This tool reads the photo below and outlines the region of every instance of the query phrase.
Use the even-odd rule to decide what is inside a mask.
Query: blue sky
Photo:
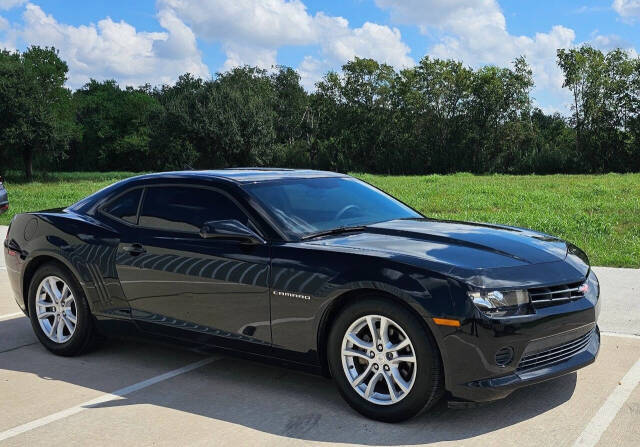
[[[571,1],[473,0],[132,0],[90,1],[62,0],[0,0],[0,47],[22,49],[31,44],[56,46],[70,66],[68,86],[76,89],[91,78],[102,79],[112,78],[124,85],[171,83],[182,73],[188,71],[207,78],[233,66],[247,64],[268,67],[277,64],[290,65],[300,72],[304,85],[310,89],[326,70],[336,69],[353,56],[372,57],[400,68],[411,65],[426,55],[460,60],[473,67],[489,64],[507,65],[518,55],[525,55],[532,66],[536,83],[534,94],[538,105],[547,111],[567,111],[568,93],[561,88],[562,78],[555,64],[555,49],[589,43],[603,50],[621,46],[635,56],[640,40],[640,0]]]

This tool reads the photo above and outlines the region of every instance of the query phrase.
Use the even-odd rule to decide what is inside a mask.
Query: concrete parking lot
[[[602,284],[601,351],[596,363],[574,374],[517,391],[503,401],[468,410],[450,410],[443,401],[432,411],[403,424],[384,424],[362,418],[343,402],[330,380],[298,372],[230,357],[220,353],[203,354],[133,341],[110,340],[101,350],[76,358],[61,358],[48,353],[35,339],[28,319],[21,314],[11,295],[3,261],[0,255],[0,445],[14,446],[63,445],[296,445],[303,444],[410,445],[432,444],[445,445],[592,446],[640,446],[640,270],[596,268]],[[4,240],[4,228],[0,228],[0,240]]]

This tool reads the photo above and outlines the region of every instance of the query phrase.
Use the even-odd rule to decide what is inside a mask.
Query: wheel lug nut
[[[389,371],[390,369],[391,368],[387,365],[384,365],[384,369],[385,371]]]
[[[393,354],[391,353],[387,353],[387,358],[388,360],[392,360],[393,358]]]
[[[377,347],[378,351],[382,351],[383,349],[383,347],[380,343]]]
[[[372,350],[369,354],[369,355],[370,358],[374,358],[375,356],[375,354]]]
[[[379,365],[378,364],[374,364],[373,366],[374,370],[378,370],[379,369]]]

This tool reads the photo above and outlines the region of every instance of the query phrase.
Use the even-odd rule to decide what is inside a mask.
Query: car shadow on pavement
[[[131,394],[120,400],[107,402],[87,409],[141,405],[153,405],[240,425],[267,433],[302,440],[370,445],[406,445],[466,439],[508,427],[546,412],[562,404],[571,398],[576,385],[576,373],[516,391],[506,399],[477,408],[458,410],[448,409],[445,401],[441,401],[435,408],[409,421],[398,424],[386,424],[364,418],[351,409],[342,399],[331,381],[325,378],[257,362],[221,355],[220,360]],[[135,341],[112,340],[100,350],[77,358],[60,358],[47,352],[39,345],[25,347],[29,352],[21,355],[15,350],[3,359],[2,369],[31,373],[48,380],[56,380],[109,393],[120,387],[133,384],[132,371],[142,367],[147,370],[152,367],[159,374],[171,369],[176,361],[183,365],[194,361],[193,353]]]
[[[342,399],[331,381],[325,378],[251,361],[225,356],[224,358],[184,376],[180,376],[134,394],[123,400],[102,404],[97,407],[148,404],[166,407],[240,425],[272,434],[305,440],[373,445],[421,444],[449,440],[462,440],[510,426],[548,411],[570,399],[575,389],[577,377],[576,373],[516,391],[506,399],[476,408],[461,410],[448,409],[444,400],[430,411],[405,423],[392,425],[366,419],[352,410]]]

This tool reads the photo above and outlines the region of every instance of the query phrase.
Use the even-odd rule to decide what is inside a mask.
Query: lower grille
[[[547,350],[523,356],[518,364],[517,371],[523,371],[543,367],[566,360],[586,348],[591,340],[591,338],[595,331],[595,329],[582,336],[569,342],[563,344]]]

